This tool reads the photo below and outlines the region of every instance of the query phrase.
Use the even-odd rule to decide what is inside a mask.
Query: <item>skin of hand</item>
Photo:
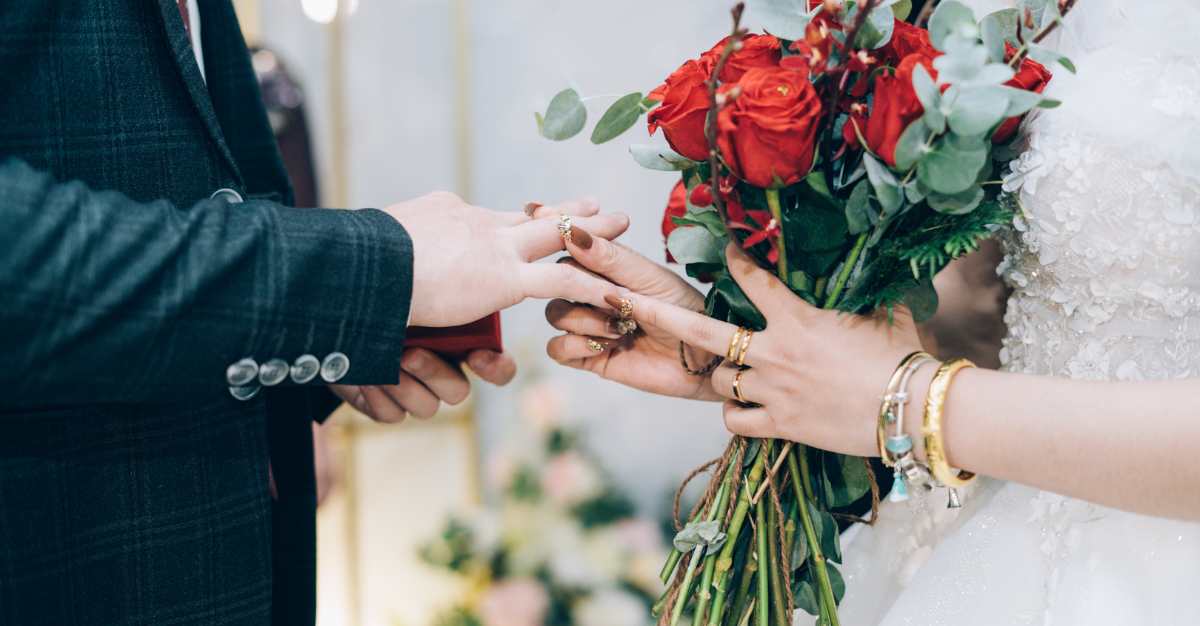
[[[413,250],[413,282],[410,325],[442,327],[466,324],[530,298],[563,298],[603,306],[603,296],[616,288],[607,282],[559,264],[539,264],[534,262],[565,249],[559,229],[559,215],[572,216],[573,224],[611,240],[626,231],[630,220],[623,214],[601,214],[595,201],[574,201],[555,206],[535,206],[531,212],[500,212],[469,205],[452,193],[439,192],[389,207],[384,210],[405,227],[411,239]]]
[[[335,385],[331,388],[339,397],[376,421],[386,423],[400,423],[410,414],[423,420],[434,416],[443,403],[457,406],[469,396],[470,383],[461,368],[444,360],[431,351],[419,348],[405,350],[401,359],[401,373],[397,384],[385,386],[347,386]],[[496,385],[506,385],[516,375],[516,364],[508,354],[479,350],[468,355],[466,363],[481,379]]]
[[[967,368],[954,379],[944,407],[943,439],[950,466],[1137,513],[1200,521],[1200,463],[1195,463],[1195,448],[1200,442],[1200,420],[1193,400],[1200,391],[1200,379],[1132,382],[1077,380]],[[783,438],[842,453],[863,456],[878,456],[875,432],[881,396],[891,374],[904,356],[922,347],[908,311],[897,308],[892,325],[881,317],[854,316],[816,309],[795,295],[769,271],[761,269],[741,251],[731,246],[727,251],[732,276],[768,320],[768,328],[752,338],[740,384],[745,399],[762,406],[746,406],[730,401],[724,406],[727,428],[745,436]],[[634,318],[711,352],[725,352],[736,327],[687,309],[630,292],[623,294],[632,304]],[[921,412],[935,368],[925,365],[909,382],[910,406]],[[712,375],[712,390],[731,399],[736,368],[725,365]],[[919,458],[924,459],[920,418],[906,422]]]
[[[678,338],[650,324],[641,324],[639,332],[623,337],[615,327],[618,318],[607,306],[601,307],[558,299],[547,304],[546,317],[552,326],[567,333],[549,340],[547,351],[550,357],[567,366],[592,372],[621,384],[662,395],[716,401],[721,399],[708,385],[708,376],[687,375],[680,363]],[[576,226],[567,249],[572,258],[561,260],[582,273],[593,274],[642,296],[673,304],[689,311],[704,311],[704,296],[674,272],[621,245],[590,234]],[[699,369],[711,360],[712,354],[689,348],[687,352],[690,368]],[[590,340],[605,348],[598,352],[588,345]]]

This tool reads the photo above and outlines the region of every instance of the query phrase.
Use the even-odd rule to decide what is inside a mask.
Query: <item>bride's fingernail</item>
[[[532,201],[525,204],[524,211],[526,215],[532,217],[536,211],[540,208],[544,206],[541,202]]]
[[[604,297],[606,303],[615,310],[617,311],[621,318],[627,319],[633,317],[633,306],[631,301],[627,298],[620,297],[610,294]]]
[[[593,240],[592,236],[580,227],[576,225],[571,230],[571,240],[574,245],[584,250],[590,249],[593,244]]]

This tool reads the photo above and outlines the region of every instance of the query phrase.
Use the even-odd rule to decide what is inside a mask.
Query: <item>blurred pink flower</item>
[[[564,505],[576,504],[598,494],[601,487],[601,479],[593,466],[584,457],[573,451],[567,451],[552,458],[547,462],[542,477],[542,489],[549,499],[557,504]]]
[[[534,429],[540,432],[548,432],[558,427],[561,421],[564,405],[563,399],[560,393],[549,383],[538,383],[529,386],[520,395],[519,403],[521,414]]]
[[[479,613],[484,626],[541,626],[549,605],[549,598],[543,586],[535,580],[527,578],[517,578],[503,581],[491,586],[486,592],[481,602]]]

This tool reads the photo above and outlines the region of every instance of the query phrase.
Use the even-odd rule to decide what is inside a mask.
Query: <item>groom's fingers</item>
[[[460,368],[450,364],[431,351],[419,348],[412,348],[404,351],[401,360],[401,367],[403,371],[416,379],[438,399],[450,405],[456,405],[466,400],[470,391],[470,383]]]
[[[724,355],[728,352],[734,334],[738,327],[674,305],[651,298],[629,293],[624,293],[616,297],[610,296],[606,297],[607,304],[613,311],[621,308],[620,298],[627,299],[632,306],[632,317],[640,323],[656,327],[672,335],[690,345],[718,355]],[[754,349],[748,351],[748,363],[752,364]]]
[[[602,279],[565,264],[539,263],[541,264],[526,264],[519,267],[519,278],[524,297],[528,298],[551,299],[559,298],[606,308],[605,297],[620,293],[620,288]]]
[[[613,316],[591,306],[578,304],[557,298],[548,304],[545,311],[546,318],[553,328],[570,333],[615,339],[622,336],[616,326],[616,320]]]
[[[560,228],[561,222],[556,216],[532,220],[511,228],[516,240],[516,248],[519,256],[526,261],[533,261],[564,250],[564,242]],[[628,216],[618,213],[607,213],[586,217],[572,217],[572,224],[580,226],[588,233],[608,239],[613,239],[624,233],[630,224]]]
[[[502,386],[507,384],[515,377],[517,370],[516,364],[512,357],[506,353],[495,352],[488,350],[476,350],[467,356],[466,363],[480,378],[494,385]]]
[[[589,217],[598,214],[600,210],[598,202],[592,198],[584,198],[567,201],[552,205],[539,205],[532,203],[526,207],[526,214],[535,219],[549,218],[556,219],[561,215],[568,215],[576,217]]]

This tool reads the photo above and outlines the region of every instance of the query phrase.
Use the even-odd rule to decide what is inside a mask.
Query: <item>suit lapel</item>
[[[157,0],[174,61],[194,105],[208,133],[236,180],[238,186],[244,188],[244,182],[237,164],[226,142],[213,107],[204,79],[201,75],[192,50],[190,39],[184,26],[175,0]],[[218,27],[218,24],[202,24],[200,28]]]

